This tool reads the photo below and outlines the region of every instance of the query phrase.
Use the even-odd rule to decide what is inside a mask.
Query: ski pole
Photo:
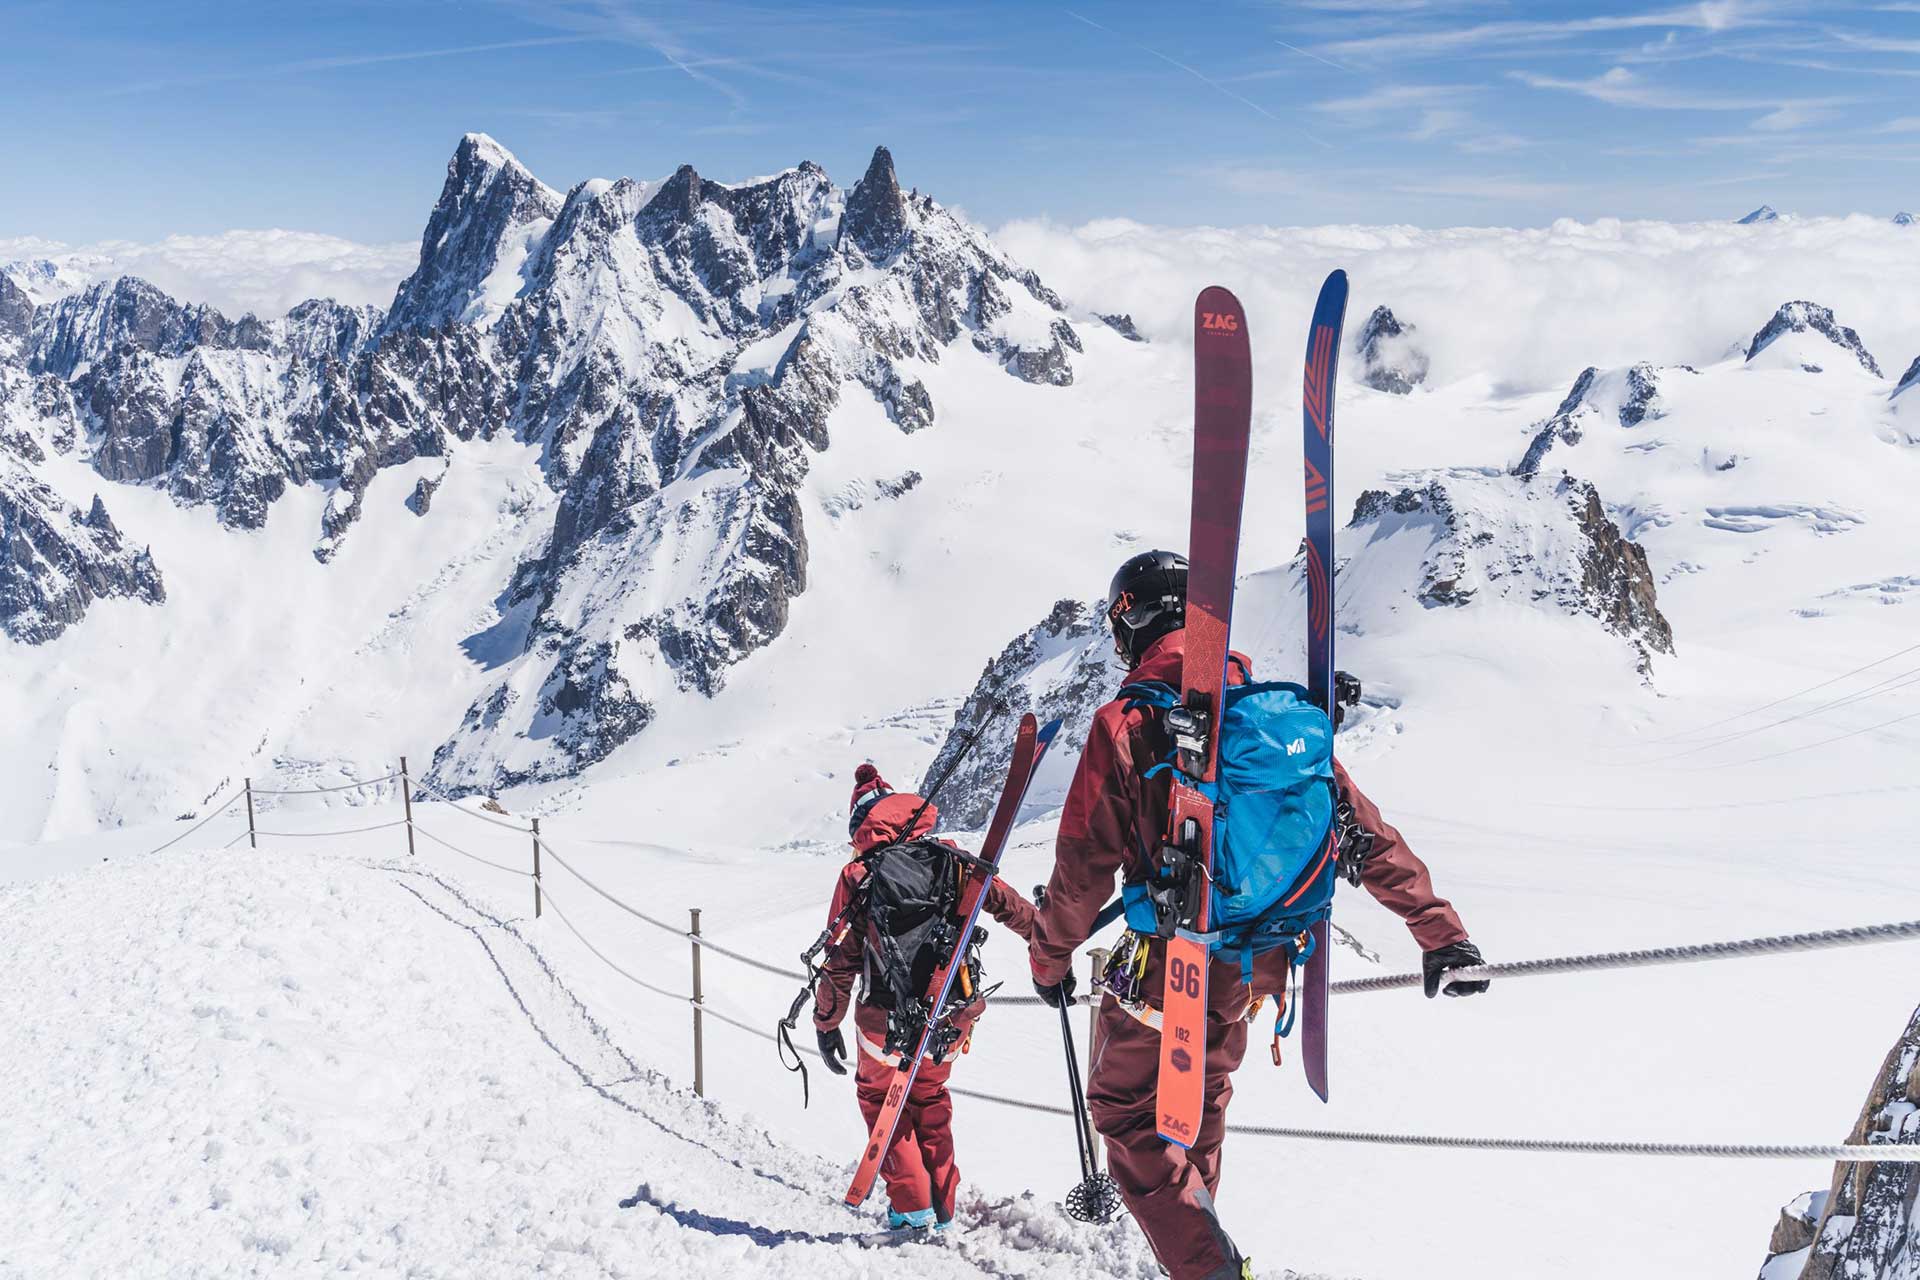
[[[1092,1150],[1087,1108],[1069,1014],[1070,1000],[1062,999],[1057,1006],[1062,1034],[1081,1180],[1065,1197],[1064,1206],[1069,1216],[1079,1221],[1100,1225],[1110,1222],[1123,1205],[1118,1188],[1111,1176],[1099,1170]],[[1043,905],[1046,899],[1045,886],[1036,886],[1034,896],[1036,905]]]

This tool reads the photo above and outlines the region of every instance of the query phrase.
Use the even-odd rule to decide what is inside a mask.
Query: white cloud
[[[1831,117],[1831,108],[1853,102],[1851,98],[1833,97],[1798,99],[1691,91],[1653,82],[1623,66],[1615,66],[1600,75],[1580,81],[1522,71],[1510,73],[1514,79],[1533,88],[1576,93],[1610,105],[1655,110],[1698,111],[1760,111],[1766,113],[1755,122],[1754,128],[1775,131],[1793,129]]]
[[[1743,25],[1762,7],[1739,0],[1715,0],[1642,13],[1611,15],[1562,20],[1506,20],[1481,23],[1465,27],[1417,29],[1327,43],[1318,50],[1325,54],[1355,58],[1452,54],[1485,47],[1556,43],[1587,35],[1665,27],[1718,33]]]
[[[230,231],[210,236],[175,235],[156,242],[107,241],[79,247],[37,238],[0,241],[0,262],[26,258],[80,259],[91,278],[125,274],[139,276],[182,301],[209,303],[232,317],[250,311],[266,319],[280,316],[294,305],[309,298],[328,297],[354,305],[388,305],[397,285],[417,265],[418,243],[371,245],[319,233],[271,229]]]
[[[1756,332],[1783,302],[1803,297],[1833,308],[1886,364],[1904,367],[1920,350],[1920,315],[1909,301],[1920,294],[1920,258],[1911,252],[1910,235],[1883,217],[1799,218],[1762,227],[1607,220],[1530,229],[1351,226],[1169,229],[1110,219],[1072,228],[1036,220],[1015,222],[998,230],[1002,245],[1076,305],[1104,312],[1128,312],[1151,339],[1184,344],[1193,295],[1208,283],[1225,283],[1239,292],[1262,339],[1260,379],[1277,389],[1298,381],[1298,343],[1319,282],[1332,267],[1345,267],[1353,279],[1352,326],[1380,303],[1418,326],[1439,382],[1479,377],[1525,390],[1564,389],[1587,364],[1711,363]]]

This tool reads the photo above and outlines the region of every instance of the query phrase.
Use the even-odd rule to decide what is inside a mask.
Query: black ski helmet
[[[1187,594],[1188,562],[1185,556],[1169,551],[1157,550],[1136,554],[1121,565],[1112,578],[1106,597],[1106,615],[1113,632],[1115,652],[1130,669],[1137,664],[1147,647],[1162,636],[1184,626]]]

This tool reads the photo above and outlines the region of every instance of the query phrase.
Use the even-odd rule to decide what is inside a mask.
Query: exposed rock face
[[[1360,381],[1374,389],[1394,394],[1405,395],[1424,382],[1429,368],[1428,358],[1413,342],[1414,326],[1400,322],[1387,306],[1378,306],[1362,327],[1357,340],[1357,351],[1361,360]]]
[[[1131,314],[1099,314],[1098,319],[1126,339],[1136,342],[1147,342],[1146,338],[1139,333]]]
[[[915,369],[975,349],[1028,383],[1068,386],[1082,344],[1055,295],[976,230],[920,193],[903,191],[884,147],[850,191],[809,162],[750,185],[716,184],[685,165],[662,183],[587,181],[560,197],[483,134],[458,144],[412,272],[387,312],[312,301],[271,322],[181,304],[131,277],[94,285],[36,307],[11,281],[0,284],[0,407],[32,409],[0,419],[0,445],[25,466],[78,447],[103,478],[165,489],[179,504],[209,504],[229,526],[260,528],[292,487],[329,486],[312,552],[325,562],[354,534],[369,483],[384,468],[450,453],[453,441],[510,437],[534,446],[555,499],[550,533],[516,570],[504,598],[497,683],[478,698],[434,758],[438,784],[466,792],[573,774],[642,729],[664,693],[718,691],[729,667],[779,634],[807,581],[808,547],[798,492],[843,394],[870,394],[904,433],[933,428],[937,405]],[[897,498],[918,476],[877,483],[873,495]],[[434,487],[422,481],[408,503],[424,515]]]
[[[1898,395],[1903,393],[1913,386],[1920,382],[1920,357],[1916,357],[1899,380],[1893,394]]]
[[[1590,483],[1567,476],[1552,481],[1470,471],[1434,472],[1423,486],[1362,493],[1350,528],[1368,528],[1374,538],[1426,537],[1416,598],[1429,607],[1463,607],[1490,595],[1535,603],[1552,603],[1568,614],[1591,616],[1636,647],[1646,668],[1652,654],[1673,652],[1673,632],[1658,607],[1655,581],[1643,549],[1622,535]]]
[[[534,178],[515,158],[485,134],[468,134],[461,140],[449,162],[444,186],[425,230],[418,268],[399,288],[386,318],[386,328],[431,331],[457,321],[471,323],[493,318],[486,313],[496,297],[512,298],[520,283],[516,269],[561,209],[561,196]]]
[[[85,515],[65,502],[15,460],[0,456],[0,629],[15,641],[32,644],[50,641],[81,619],[95,599],[122,597],[158,605],[166,599],[162,576],[148,552],[127,547],[98,495]]]
[[[423,517],[427,515],[430,509],[433,496],[439,486],[444,480],[445,474],[433,477],[421,477],[416,483],[415,488],[406,500],[406,507],[417,516]]]
[[[1909,226],[1914,224],[1915,220],[1914,215],[1908,212],[1903,211],[1897,213],[1893,216],[1892,221],[1895,225],[1902,226]]]
[[[1752,225],[1777,221],[1780,215],[1770,206],[1764,204],[1737,220],[1739,225]]]
[[[1856,360],[1865,369],[1877,377],[1882,375],[1879,366],[1853,329],[1837,324],[1831,309],[1805,301],[1794,301],[1782,305],[1771,319],[1755,336],[1748,348],[1748,361],[1752,360],[1773,344],[1789,334],[1813,333],[1823,337]]]
[[[1512,470],[1515,475],[1528,479],[1537,474],[1546,455],[1558,445],[1575,446],[1583,440],[1586,430],[1612,417],[1620,427],[1631,429],[1664,415],[1660,383],[1662,371],[1642,362],[1624,370],[1603,372],[1590,366],[1579,375],[1553,415],[1538,426],[1528,448]]]
[[[210,306],[180,304],[150,284],[133,277],[123,277],[91,286],[36,311],[29,368],[71,379],[81,366],[106,358],[109,354],[129,349],[160,357],[180,357],[200,347],[222,350],[263,349],[269,340],[257,321],[231,322]]]
[[[1785,1209],[1770,1243],[1770,1257],[1760,1273],[1764,1280],[1920,1280],[1920,1164],[1839,1162],[1828,1189],[1801,1196]],[[1849,1145],[1920,1144],[1920,1010],[1916,1010],[1905,1030],[1884,1060],[1858,1119],[1846,1140]]]
[[[1064,743],[1084,743],[1096,710],[1113,697],[1122,678],[1101,615],[1101,606],[1067,599],[1057,602],[1046,619],[1010,643],[986,668],[955,716],[954,727],[926,774],[937,777],[964,745],[964,734],[982,725],[996,705],[1004,708],[986,725],[985,735],[943,789],[939,800],[944,826],[973,830],[987,825],[1012,759],[1012,728],[1023,713],[1030,711],[1043,723],[1057,717],[1064,721],[1059,738]]]
[[[0,275],[0,341],[22,342],[30,335],[34,308],[34,304],[27,294],[6,275]]]

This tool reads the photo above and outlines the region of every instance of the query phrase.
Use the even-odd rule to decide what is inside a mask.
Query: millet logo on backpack
[[[1304,754],[1308,748],[1304,738],[1296,738],[1286,743],[1286,752],[1289,757]]]
[[[1220,313],[1202,312],[1202,330],[1207,331],[1233,333],[1239,330],[1239,317],[1231,313]]]

